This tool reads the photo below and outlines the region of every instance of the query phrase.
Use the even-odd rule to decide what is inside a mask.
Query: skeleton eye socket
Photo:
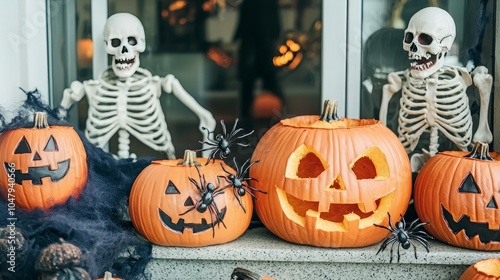
[[[405,32],[404,42],[408,44],[412,42],[414,37],[413,33],[409,32],[407,32],[406,34]]]
[[[135,37],[128,37],[127,40],[128,40],[128,44],[132,46],[135,46],[137,43],[137,41]]]
[[[418,36],[418,42],[422,45],[428,45],[432,43],[433,39],[430,35],[423,33]]]
[[[112,39],[111,40],[111,46],[114,47],[119,47],[121,43],[121,40],[116,38]]]

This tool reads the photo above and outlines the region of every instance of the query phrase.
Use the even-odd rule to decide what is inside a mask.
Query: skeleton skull
[[[403,45],[403,49],[409,53],[409,59],[414,60],[411,64],[411,75],[416,78],[427,78],[443,66],[446,53],[450,50],[456,34],[455,25],[454,21],[450,14],[444,10],[436,7],[427,7],[414,14],[410,20],[404,36]]]
[[[125,79],[133,75],[139,67],[140,63],[139,58],[139,54],[145,50],[145,34],[143,26],[139,19],[132,14],[124,13],[118,13],[109,17],[104,28],[103,35],[106,46],[106,51],[109,55],[113,56],[112,61],[112,68],[116,76],[122,79]]]

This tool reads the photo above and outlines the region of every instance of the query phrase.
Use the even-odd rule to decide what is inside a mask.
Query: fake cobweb
[[[0,251],[0,279],[35,279],[37,274],[35,270],[35,261],[42,249],[51,244],[56,242],[61,238],[77,246],[82,250],[83,254],[81,267],[88,271],[93,279],[104,276],[105,271],[110,271],[116,277],[131,279],[147,279],[151,277],[145,273],[145,268],[151,257],[152,245],[137,235],[130,222],[123,219],[123,205],[126,205],[130,190],[136,176],[149,164],[150,160],[140,159],[134,162],[126,159],[117,160],[108,153],[88,142],[82,133],[77,131],[86,149],[89,172],[88,181],[81,195],[77,200],[71,199],[64,205],[57,206],[47,211],[37,210],[30,213],[16,207],[15,214],[17,220],[15,225],[24,235],[25,240],[24,252],[17,254],[15,262],[15,273],[8,271],[9,265],[5,265],[5,253]],[[0,108],[0,133],[12,129],[22,127],[32,127],[32,116],[34,111],[47,112],[49,125],[70,125],[57,118],[56,114],[40,101],[40,96],[37,91],[27,92],[27,99],[12,120],[7,122],[4,117],[6,113],[5,109]],[[7,227],[8,207],[6,202],[0,199],[0,228]]]

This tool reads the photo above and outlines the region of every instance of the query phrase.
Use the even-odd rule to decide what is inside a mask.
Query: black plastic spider
[[[379,249],[376,254],[381,253],[379,252],[384,251],[387,246],[392,243],[390,253],[390,263],[392,263],[393,255],[393,248],[397,241],[399,242],[397,250],[398,256],[398,264],[400,260],[400,246],[404,249],[408,249],[413,245],[415,257],[417,260],[417,254],[416,247],[411,240],[415,240],[421,244],[429,253],[429,244],[426,238],[434,239],[423,230],[416,230],[419,228],[428,224],[430,222],[420,223],[416,223],[420,220],[418,219],[415,220],[407,227],[405,220],[401,214],[401,221],[396,222],[395,227],[392,224],[392,220],[390,215],[388,212],[389,220],[389,227],[384,226],[380,225],[374,224],[374,226],[386,229],[392,233],[392,236],[388,238],[384,241]]]
[[[223,130],[223,134],[219,134],[214,137],[215,134],[214,131],[209,131],[206,127],[201,128],[208,131],[208,141],[199,141],[200,143],[208,145],[212,147],[196,150],[199,152],[208,150],[212,150],[209,155],[206,163],[207,165],[210,161],[215,162],[215,157],[218,152],[219,154],[219,159],[225,159],[230,153],[230,146],[237,140],[251,135],[254,131],[238,136],[235,136],[239,133],[244,130],[241,128],[236,129],[238,121],[237,117],[230,133],[227,133],[225,124],[223,119],[220,122]],[[235,144],[243,147],[247,147],[251,144],[246,144],[237,142]],[[213,137],[210,140],[210,135]]]
[[[233,188],[233,192],[240,205],[245,213],[247,212],[243,206],[239,197],[245,195],[245,193],[249,193],[253,198],[256,198],[254,194],[252,194],[250,190],[252,190],[267,194],[266,192],[250,186],[249,181],[253,180],[258,181],[257,179],[249,177],[244,177],[250,167],[254,164],[259,162],[259,160],[254,161],[250,163],[250,159],[246,160],[243,165],[239,168],[234,157],[233,156],[233,161],[236,170],[236,174],[230,173],[232,172],[227,171],[222,163],[221,164],[222,169],[229,175],[223,176],[219,175],[217,179],[221,178],[225,180],[229,184],[223,187],[223,190],[227,188],[232,187]]]
[[[204,213],[208,209],[210,213],[210,217],[212,226],[213,236],[215,236],[215,225],[220,226],[221,222],[225,228],[227,228],[223,220],[224,213],[219,210],[214,200],[215,197],[219,195],[224,193],[223,189],[216,188],[214,184],[210,182],[208,183],[206,182],[205,175],[201,175],[198,166],[195,166],[199,176],[200,183],[193,179],[189,177],[189,180],[195,185],[199,192],[201,199],[195,203],[192,207],[185,212],[181,214],[181,216],[196,209],[200,213]],[[213,216],[215,216],[215,223],[213,217]]]

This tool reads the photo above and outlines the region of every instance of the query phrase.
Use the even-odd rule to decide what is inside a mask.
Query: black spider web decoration
[[[413,246],[415,259],[417,259],[417,250],[415,245],[413,241],[420,243],[429,253],[429,242],[425,239],[435,239],[424,231],[420,229],[418,229],[430,223],[428,222],[423,222],[419,223],[419,219],[416,219],[407,226],[406,222],[403,216],[401,215],[401,220],[399,221],[393,226],[391,217],[389,212],[388,214],[389,220],[389,225],[388,227],[381,225],[373,224],[377,227],[383,228],[391,232],[392,235],[384,240],[384,241],[379,249],[376,254],[377,255],[385,250],[388,245],[391,244],[390,249],[390,263],[392,263],[393,257],[393,250],[395,245],[397,244],[397,261],[399,264],[400,258],[400,248],[407,249]]]

